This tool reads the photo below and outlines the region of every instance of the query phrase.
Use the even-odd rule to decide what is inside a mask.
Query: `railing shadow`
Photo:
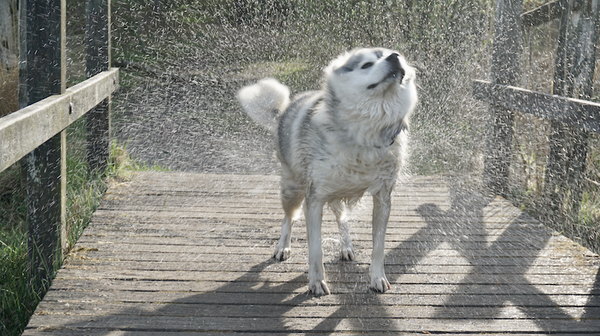
[[[570,332],[589,331],[585,324],[589,319],[598,319],[600,298],[600,271],[597,276],[583,315],[579,319],[566,312],[548,295],[536,287],[525,275],[552,238],[552,232],[540,228],[541,224],[535,225],[530,217],[523,213],[513,219],[510,223],[495,240],[491,241],[487,231],[484,219],[484,208],[491,203],[491,199],[475,193],[454,192],[451,198],[451,208],[445,212],[434,204],[423,204],[416,209],[428,225],[421,230],[444,232],[443,239],[422,245],[419,254],[423,257],[444,242],[450,244],[454,250],[467,260],[471,267],[469,273],[457,284],[453,295],[448,295],[446,300],[437,310],[435,317],[440,318],[447,317],[449,312],[460,307],[472,305],[481,307],[482,315],[477,317],[492,320],[501,317],[502,311],[508,305],[515,307],[527,318],[532,321],[544,332],[554,332],[560,324],[560,329]],[[482,284],[485,288],[483,293],[480,288]],[[401,243],[397,250],[403,250]],[[482,258],[482,251],[487,258]],[[417,258],[415,264],[421,259]]]
[[[492,199],[473,193],[451,191],[451,205],[447,211],[432,203],[421,204],[415,210],[427,224],[409,238],[388,249],[385,266],[393,269],[387,277],[397,287],[403,286],[399,278],[414,271],[431,253],[443,246],[450,246],[454,254],[459,255],[467,261],[469,270],[459,282],[438,283],[438,285],[451,285],[428,318],[455,320],[458,325],[475,319],[492,322],[503,317],[503,309],[508,306],[517,309],[543,332],[554,332],[560,322],[560,330],[572,333],[589,332],[588,321],[597,321],[600,314],[600,272],[596,276],[595,283],[580,317],[575,317],[553,301],[552,297],[535,286],[527,277],[528,271],[552,238],[552,233],[535,225],[527,215],[516,216],[502,232],[492,237],[485,221]],[[142,308],[136,313],[157,316],[177,316],[178,312],[170,310],[184,307],[191,304],[215,307],[215,316],[205,312],[199,315],[190,310],[190,320],[174,329],[180,332],[216,332],[214,324],[202,325],[202,320],[214,317],[245,317],[246,324],[252,321],[246,317],[257,317],[260,324],[261,318],[267,317],[270,325],[250,325],[247,330],[258,334],[262,331],[281,334],[294,333],[316,333],[327,336],[342,329],[372,332],[380,331],[402,331],[403,316],[394,316],[394,310],[386,306],[385,295],[358,290],[357,296],[350,293],[338,295],[340,301],[331,306],[333,311],[326,317],[312,316],[319,319],[305,326],[290,322],[291,310],[320,304],[328,299],[315,297],[302,290],[308,281],[306,273],[285,282],[270,282],[267,268],[276,261],[269,259],[255,265],[247,272],[211,292],[192,294],[163,306],[157,312]],[[357,277],[357,283],[365,283],[366,269],[357,263],[337,262],[327,265],[328,270]],[[95,324],[109,327],[119,320],[119,315],[97,317]],[[132,326],[120,334],[124,335],[138,335],[146,329]],[[234,305],[239,301],[232,316],[223,315],[222,305]],[[232,322],[230,328],[219,331],[242,332],[243,327]],[[427,274],[422,274],[428,285],[440,280],[428,281]],[[257,295],[264,295],[265,302],[258,301]],[[461,309],[474,315],[459,315]],[[218,297],[229,298],[219,304]],[[367,321],[376,317],[376,322]]]
[[[398,278],[409,272],[431,253],[445,243],[449,245],[470,263],[471,269],[458,284],[452,284],[456,287],[436,309],[432,319],[455,319],[457,324],[473,319],[485,320],[491,323],[496,319],[501,318],[502,310],[509,305],[518,309],[543,332],[554,332],[560,324],[560,329],[569,333],[590,332],[587,322],[598,319],[600,315],[600,269],[581,317],[575,317],[566,312],[546,294],[537,288],[526,278],[526,274],[552,237],[552,233],[534,224],[529,216],[522,214],[512,220],[509,225],[494,241],[490,241],[484,218],[484,210],[493,200],[476,193],[453,191],[451,195],[451,207],[445,212],[437,204],[427,203],[418,206],[417,211],[427,225],[409,238],[388,251],[386,255],[386,265],[393,264],[401,268],[395,273],[387,275],[391,282],[398,282]],[[360,309],[360,301],[351,299],[310,331],[332,334],[341,321],[350,316],[356,316],[356,310]],[[387,325],[393,325],[400,317],[391,315],[381,298],[383,294],[372,293],[359,299],[369,301],[369,307],[374,307],[378,312],[369,312],[369,316],[377,315],[384,320],[389,319]],[[353,330],[365,330],[365,325],[358,319],[348,319],[353,326]],[[473,315],[463,315],[459,310],[466,307]],[[409,259],[405,255],[406,251],[411,251]],[[476,287],[486,287],[483,293]],[[498,258],[493,258],[494,253],[499,253]],[[482,258],[482,251],[489,258]],[[493,286],[500,282],[505,286]],[[519,230],[524,234],[513,234]],[[535,231],[528,235],[526,231]]]

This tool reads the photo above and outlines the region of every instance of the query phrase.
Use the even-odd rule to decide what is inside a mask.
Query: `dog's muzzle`
[[[405,74],[404,70],[401,66],[399,59],[399,54],[395,53],[391,54],[384,60],[390,64],[390,70],[386,77],[381,81],[377,83],[372,84],[367,87],[367,89],[373,89],[381,83],[385,82],[391,78],[396,80],[401,83]]]

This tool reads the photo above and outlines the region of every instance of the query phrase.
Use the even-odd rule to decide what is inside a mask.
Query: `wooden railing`
[[[91,172],[102,172],[107,165],[109,150],[109,105],[110,95],[119,87],[119,69],[109,69],[109,54],[110,0],[86,0],[86,41],[87,51],[86,72],[88,79],[66,90],[65,48],[66,0],[51,0],[47,1],[21,0],[20,5],[20,59],[19,110],[0,119],[0,172],[20,160],[26,176],[29,271],[29,283],[35,291],[42,291],[47,286],[66,246],[66,135],[65,128],[82,116],[87,115],[88,164]]]
[[[504,196],[508,195],[508,180],[513,128],[513,111],[528,113],[551,120],[551,130],[549,138],[550,149],[546,169],[544,198],[546,215],[554,220],[564,218],[567,206],[571,213],[578,213],[582,195],[581,182],[585,168],[588,132],[600,133],[600,104],[584,100],[591,96],[595,63],[595,55],[600,27],[600,0],[564,0],[554,1],[522,15],[522,0],[498,0],[497,4],[492,63],[491,82],[476,80],[473,84],[473,97],[488,102],[490,115],[489,134],[487,140],[484,173],[484,182],[491,191]],[[517,87],[519,75],[519,58],[522,48],[521,30],[560,18],[559,35],[554,67],[553,94],[535,92]]]

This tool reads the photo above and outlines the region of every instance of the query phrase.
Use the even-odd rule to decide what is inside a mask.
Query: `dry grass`
[[[19,81],[18,60],[18,24],[17,17],[18,9],[16,0],[3,1],[2,9],[0,29],[0,41],[2,50],[0,50],[0,117],[10,114],[18,109],[18,85]]]
[[[0,117],[2,117],[17,110],[18,108],[18,82],[19,78],[18,73],[18,66],[13,66],[8,68],[5,66],[0,66],[0,83],[2,84],[0,87]]]

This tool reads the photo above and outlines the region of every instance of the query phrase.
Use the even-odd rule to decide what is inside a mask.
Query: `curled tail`
[[[255,121],[263,126],[272,132],[276,131],[278,124],[278,117],[288,106],[290,102],[290,93],[288,87],[280,83],[276,80],[272,78],[266,78],[253,85],[243,87],[238,93],[237,97],[246,113]]]

